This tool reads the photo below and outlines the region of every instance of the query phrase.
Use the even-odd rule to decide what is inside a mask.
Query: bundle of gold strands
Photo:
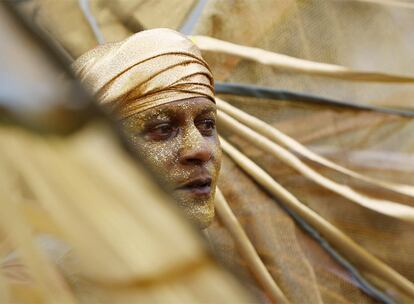
[[[254,303],[231,276],[217,267],[206,253],[197,235],[191,228],[175,211],[175,207],[158,190],[140,169],[119,146],[111,130],[101,125],[92,125],[69,137],[41,136],[22,129],[9,127],[0,129],[0,263],[0,303],[181,303]]]

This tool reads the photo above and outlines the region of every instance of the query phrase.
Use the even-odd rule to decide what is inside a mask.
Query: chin
[[[187,219],[188,219],[197,226],[200,230],[207,228],[211,224],[213,220],[215,215],[214,202],[214,194],[210,198],[201,200],[199,199],[190,199],[187,197],[176,197],[176,200],[179,206],[182,210]]]
[[[202,230],[210,226],[210,225],[213,221],[215,214],[214,206],[205,211],[187,216],[190,220],[192,222],[196,225],[198,229]]]

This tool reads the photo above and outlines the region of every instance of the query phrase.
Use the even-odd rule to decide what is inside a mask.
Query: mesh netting
[[[242,45],[257,47],[295,57],[319,62],[335,64],[366,71],[380,71],[407,75],[414,74],[414,64],[412,57],[414,45],[410,32],[414,18],[414,9],[353,1],[209,1],[194,33],[210,36]],[[414,119],[392,115],[291,101],[261,99],[221,95],[223,99],[243,110],[267,122],[319,154],[357,172],[380,179],[414,185],[413,131]],[[291,218],[242,171],[226,158],[223,166],[221,188],[272,275],[293,303],[369,303],[373,301],[356,286],[355,280],[313,240],[297,226]],[[222,135],[263,168],[305,204],[343,231],[359,244],[410,280],[414,281],[412,224],[383,215],[355,204],[314,183],[272,156],[231,132],[221,129]],[[229,55],[206,52],[205,56],[218,80],[259,85],[354,102],[399,107],[412,107],[413,85],[354,82],[287,72]],[[311,162],[301,159],[307,164],[320,173],[371,197],[393,200],[413,207],[414,199],[355,180]],[[398,301],[404,301],[402,293],[394,286],[384,283],[381,278],[364,271],[362,265],[357,265],[358,269],[377,286]],[[224,245],[217,241],[221,251]]]

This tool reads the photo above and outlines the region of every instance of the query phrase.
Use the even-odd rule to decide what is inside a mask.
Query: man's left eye
[[[201,134],[205,136],[209,136],[212,135],[215,128],[215,120],[211,119],[206,119],[204,120],[198,121],[196,125]]]

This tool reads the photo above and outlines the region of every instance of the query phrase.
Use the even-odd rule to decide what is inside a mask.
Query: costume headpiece
[[[125,118],[150,108],[177,100],[195,97],[206,97],[214,102],[214,84],[211,72],[207,64],[202,58],[199,49],[185,36],[173,30],[167,29],[154,29],[140,32],[120,42],[104,44],[89,51],[75,61],[73,68],[85,86],[94,94],[98,101],[112,112],[120,119]]]

